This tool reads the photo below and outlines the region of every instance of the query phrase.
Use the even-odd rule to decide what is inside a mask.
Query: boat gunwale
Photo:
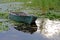
[[[8,13],[10,14],[18,16],[32,16],[34,15],[30,15],[26,13],[22,12],[12,12]]]

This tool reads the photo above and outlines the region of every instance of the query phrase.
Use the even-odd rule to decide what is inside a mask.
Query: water
[[[60,21],[58,20],[50,20],[45,18],[44,20],[43,19],[39,18],[35,21],[36,23],[37,27],[38,25],[38,29],[39,29],[41,34],[43,34],[43,35],[51,40],[59,40],[60,30]],[[41,24],[41,22],[42,20],[45,21]],[[44,26],[41,26],[42,25]],[[42,28],[42,29],[41,30],[41,28]]]
[[[32,40],[41,40],[39,39],[43,40],[48,38],[46,38],[42,35],[39,33],[41,32],[37,32],[37,26],[35,25],[26,25],[28,24],[24,25],[20,25],[17,27],[12,26],[14,25],[10,25],[10,23],[8,24],[9,28],[8,30],[4,30],[1,32],[0,33],[0,40],[29,40],[27,39]],[[6,22],[5,23],[6,25]]]
[[[21,31],[17,31],[19,30],[16,30],[13,26],[12,28],[11,26],[9,31],[1,32],[0,33],[0,40],[42,40],[47,39],[45,37],[38,32],[36,32],[32,34],[31,34],[28,32],[24,32],[22,31],[23,29],[21,27]],[[28,30],[27,29],[27,31],[28,31]]]
[[[9,26],[9,30],[0,32],[0,40],[60,40],[60,34],[56,35],[55,33],[55,36],[48,38],[50,37],[47,37],[39,31],[39,29],[35,24],[33,25],[26,25],[28,24],[24,25],[19,25],[16,27],[12,26],[14,25],[9,25],[12,23],[8,24]],[[56,23],[58,23],[57,21]]]
[[[22,2],[11,2],[9,3],[4,3],[0,4],[0,12],[3,12],[14,11],[20,8],[22,8],[21,4],[25,4]]]

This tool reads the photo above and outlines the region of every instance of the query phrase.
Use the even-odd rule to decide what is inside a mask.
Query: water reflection
[[[18,27],[9,26],[10,30],[4,32],[0,32],[0,40],[60,40],[60,35],[55,36],[52,38],[48,38],[44,36],[44,35],[39,32],[36,31],[38,30],[36,25],[34,24],[35,25],[31,24],[32,25],[25,24],[21,24],[23,25],[17,25],[19,26],[15,25]],[[29,35],[29,33],[30,33],[30,34]],[[32,35],[31,36],[31,34],[32,34]]]
[[[37,27],[36,24],[30,24],[32,25],[27,24],[23,24],[21,25],[17,25],[17,27],[14,27],[16,30],[21,31],[25,33],[29,33],[32,34],[37,31]]]
[[[40,30],[43,35],[49,38],[52,37],[53,38],[55,36],[60,34],[60,21],[59,20],[55,20],[45,19],[43,19],[40,18],[36,20],[36,25],[37,25],[39,30]],[[43,22],[41,21],[43,20]],[[42,25],[42,26],[41,27],[41,25]]]

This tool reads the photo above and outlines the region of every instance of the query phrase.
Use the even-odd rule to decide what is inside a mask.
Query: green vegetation
[[[8,13],[1,13],[0,11],[0,18],[8,19]]]
[[[59,13],[54,11],[55,12],[48,12],[51,11],[55,10],[59,11],[60,10],[59,6],[60,8],[60,0],[30,0],[30,4],[29,2],[28,4],[26,0],[26,5],[24,5],[33,9],[39,9],[41,12],[34,12],[36,16],[41,17],[45,17],[51,19],[60,19],[60,14],[59,16],[60,12]],[[36,11],[37,11],[38,10],[36,10]]]
[[[2,22],[0,22],[0,32],[5,31],[6,31],[10,28],[7,27],[9,26],[7,25]]]
[[[0,3],[4,3],[15,2],[24,2],[23,8],[22,8],[24,11],[27,7],[28,8],[32,10],[34,11],[29,13],[32,14],[33,14],[38,17],[45,17],[51,19],[60,19],[60,11],[58,15],[58,12],[55,13],[55,11],[53,12],[48,12],[54,10],[55,10],[59,11],[60,9],[60,0],[1,0]],[[8,18],[8,13],[0,13],[0,18]],[[15,11],[20,11],[22,9],[16,9],[18,10]],[[7,11],[8,11],[8,10],[7,9]],[[39,11],[38,12],[38,10],[39,10]],[[45,15],[42,15],[43,14]]]
[[[57,15],[54,13],[47,13],[43,16],[46,18],[53,19],[59,19],[60,21],[60,14],[57,14]]]
[[[47,14],[43,15],[39,13],[38,13],[33,14],[38,17],[46,18],[53,19],[59,19],[60,21],[60,14],[56,13],[57,14],[53,13],[48,13],[50,12],[46,13]]]
[[[26,6],[29,7],[40,8],[38,9],[42,10],[43,15],[46,11],[47,11],[53,8],[53,10],[57,10],[55,9],[59,10],[58,9],[60,10],[59,6],[60,8],[60,4],[57,3],[60,3],[60,0],[30,0],[30,3],[26,3]],[[26,0],[26,2],[27,2],[27,1]]]
[[[0,19],[1,21],[0,21],[0,32],[9,30],[9,28],[7,24],[8,22],[7,21],[5,22],[4,20],[6,19],[6,20],[8,20],[8,13],[2,13],[0,12]],[[2,21],[1,19],[3,19]],[[7,23],[6,22],[7,22]]]

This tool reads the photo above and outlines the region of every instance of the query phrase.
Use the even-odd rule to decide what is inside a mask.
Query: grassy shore
[[[29,13],[33,14],[38,17],[43,17],[51,19],[60,19],[60,11],[59,13],[57,12],[53,12],[49,13],[49,12],[44,15],[40,15],[42,14],[38,11],[36,10],[32,12]],[[1,0],[0,3],[4,3],[15,2],[25,2],[30,0]],[[0,13],[0,17],[7,18],[8,14],[9,13]],[[17,10],[18,11],[23,9],[18,9],[14,6],[16,8],[13,8]],[[21,5],[20,4],[20,6],[21,6]],[[9,6],[9,8],[10,8],[10,7]],[[26,6],[26,8],[27,8],[27,7]],[[30,9],[31,9],[31,8],[30,7]],[[25,10],[25,9],[24,8],[24,10]],[[7,11],[8,11],[8,10],[7,9]]]

